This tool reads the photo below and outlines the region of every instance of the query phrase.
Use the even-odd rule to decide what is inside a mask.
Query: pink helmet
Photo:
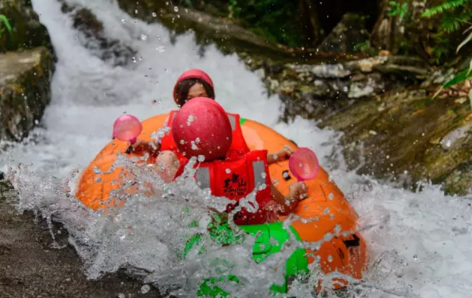
[[[185,71],[178,79],[174,87],[173,94],[174,99],[177,103],[178,99],[177,88],[180,82],[186,79],[199,79],[204,81],[207,83],[214,89],[214,86],[212,81],[209,75],[203,71],[198,69],[192,69]]]

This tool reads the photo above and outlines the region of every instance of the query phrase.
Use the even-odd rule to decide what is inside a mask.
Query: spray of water
[[[183,296],[195,290],[204,277],[229,272],[243,279],[242,283],[220,281],[222,288],[241,297],[268,297],[267,285],[281,281],[281,272],[274,270],[294,248],[312,244],[289,241],[294,247],[287,247],[258,266],[251,260],[252,237],[239,245],[220,247],[212,242],[205,227],[210,218],[208,207],[220,210],[227,203],[201,190],[187,177],[175,185],[164,185],[150,169],[128,164],[136,177],[126,182],[117,194],[126,203],[123,207],[101,212],[91,212],[73,197],[76,169],[83,169],[110,139],[113,121],[125,111],[142,119],[173,109],[172,88],[178,76],[188,68],[202,68],[211,75],[215,83],[217,99],[225,109],[262,122],[294,140],[300,145],[314,150],[335,181],[361,216],[360,227],[369,247],[372,264],[362,281],[354,281],[344,293],[345,297],[470,297],[472,268],[470,239],[471,209],[468,198],[447,197],[436,187],[425,183],[421,191],[411,192],[347,171],[337,145],[340,135],[329,130],[320,130],[311,122],[299,118],[288,124],[277,123],[281,104],[276,96],[267,97],[257,75],[246,70],[243,64],[233,55],[224,56],[210,45],[202,58],[191,34],[180,36],[172,44],[167,30],[158,24],[148,24],[131,18],[119,9],[115,1],[70,0],[68,4],[86,6],[103,22],[105,36],[131,48],[137,53],[134,59],[119,62],[100,58],[100,49],[90,47],[90,43],[73,27],[70,15],[61,12],[59,3],[54,0],[34,0],[33,5],[50,32],[58,57],[52,88],[53,99],[44,116],[43,127],[35,131],[36,138],[15,147],[0,156],[0,167],[8,172],[20,195],[18,210],[31,209],[47,219],[61,221],[70,232],[69,242],[74,245],[84,261],[87,276],[98,279],[103,273],[126,267],[132,275],[150,284],[159,285],[164,292]],[[289,295],[300,297],[316,297],[313,288],[319,278],[323,278],[324,298],[341,294],[329,291],[329,284],[339,273],[322,277],[315,261],[309,276],[293,280]],[[188,236],[198,232],[204,236],[199,247],[206,247],[203,254],[196,246],[184,262],[179,254]],[[157,192],[147,195],[149,184],[143,182],[149,182]],[[125,191],[133,187],[139,189],[134,195]],[[200,224],[189,228],[194,220]],[[12,166],[21,161],[25,166]],[[182,212],[187,206],[191,212]]]

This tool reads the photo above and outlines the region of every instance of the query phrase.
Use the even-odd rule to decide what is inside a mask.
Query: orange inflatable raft
[[[304,255],[309,265],[318,257],[323,272],[327,274],[335,271],[349,276],[356,279],[361,279],[367,264],[367,250],[365,242],[360,234],[356,232],[358,228],[357,224],[358,216],[334,182],[330,181],[329,176],[325,170],[321,168],[317,176],[313,179],[306,182],[309,198],[301,201],[294,213],[302,219],[293,222],[292,228],[302,242],[320,243],[317,248],[307,249]],[[116,160],[119,153],[124,153],[128,148],[128,144],[114,139],[102,150],[85,170],[80,178],[76,192],[76,197],[82,201],[84,205],[95,210],[119,204],[120,200],[115,198],[110,198],[110,191],[120,188],[122,168],[115,168],[112,173],[107,173]],[[241,118],[240,122],[243,134],[248,146],[252,150],[266,149],[270,152],[278,152],[284,145],[289,145],[296,149],[296,145],[283,136],[262,124],[246,119]],[[285,196],[288,192],[288,185],[296,180],[289,171],[288,160],[269,165],[271,179],[278,190]],[[150,141],[152,133],[157,131],[163,126],[168,114],[153,117],[143,121],[143,133],[137,138],[144,141]],[[336,279],[334,288],[341,288],[347,285],[347,281],[343,279]],[[130,159],[135,155],[129,154]]]

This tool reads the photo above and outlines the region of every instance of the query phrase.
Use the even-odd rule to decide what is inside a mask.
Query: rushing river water
[[[268,125],[301,145],[314,149],[324,166],[361,216],[361,226],[374,226],[362,232],[368,243],[372,265],[363,283],[349,290],[349,297],[470,297],[472,292],[471,201],[467,198],[445,196],[437,187],[425,185],[421,192],[407,191],[346,170],[337,143],[339,135],[332,131],[317,128],[315,123],[300,118],[289,124],[278,123],[282,105],[277,96],[268,97],[259,77],[245,68],[235,55],[225,56],[211,45],[201,58],[192,34],[180,36],[172,43],[168,30],[159,24],[148,24],[134,19],[119,9],[115,1],[74,0],[67,3],[88,7],[103,23],[105,36],[133,49],[138,53],[123,66],[114,66],[113,60],[101,60],[102,51],[73,27],[71,17],[61,11],[61,4],[55,0],[33,0],[34,7],[49,30],[58,58],[52,86],[53,97],[44,117],[42,127],[36,129],[34,140],[15,147],[0,157],[0,164],[4,169],[21,163],[30,167],[14,175],[21,197],[21,207],[38,209],[61,220],[71,232],[71,240],[84,260],[89,277],[98,278],[102,272],[113,271],[124,265],[148,270],[147,281],[157,283],[162,289],[182,295],[195,290],[203,275],[212,271],[212,259],[207,253],[182,264],[171,251],[182,245],[183,225],[174,219],[184,204],[191,205],[193,212],[187,220],[207,221],[204,208],[217,205],[212,198],[187,181],[165,188],[176,195],[171,202],[165,194],[152,200],[143,197],[128,205],[113,219],[90,212],[65,193],[68,175],[76,169],[82,170],[110,139],[113,121],[125,112],[144,119],[173,109],[172,90],[177,77],[188,68],[201,68],[210,74],[214,81],[217,100],[227,110]],[[250,260],[251,244],[224,249],[210,248],[212,257],[220,256],[236,263],[236,272],[248,280],[246,289],[228,289],[238,293],[238,297],[265,297],[265,286],[282,278],[272,270],[280,260],[276,258],[258,268]],[[299,297],[311,297],[306,285],[295,285],[291,291]]]

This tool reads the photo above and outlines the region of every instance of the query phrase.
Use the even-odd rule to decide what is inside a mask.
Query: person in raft
[[[172,124],[170,133],[162,139],[162,148],[166,148],[157,158],[157,172],[165,182],[170,182],[182,174],[185,166],[191,157],[197,157],[195,178],[201,189],[210,188],[212,195],[221,197],[223,196],[236,202],[227,206],[228,213],[238,206],[241,199],[246,197],[256,189],[256,201],[259,206],[256,212],[252,213],[243,208],[234,216],[234,221],[237,225],[260,224],[277,220],[279,215],[287,215],[297,206],[300,199],[306,198],[307,194],[306,185],[302,182],[294,182],[289,187],[289,194],[285,197],[274,187],[270,179],[267,157],[267,150],[256,150],[250,151],[245,145],[244,140],[240,137],[233,139],[234,135],[233,125],[222,107],[210,98],[194,98],[184,105],[176,115],[172,115],[170,120]]]
[[[198,69],[192,69],[183,73],[178,79],[174,87],[173,94],[174,101],[179,108],[183,107],[185,103],[193,98],[200,97],[206,97],[215,100],[215,94],[213,82],[209,75],[203,71]],[[160,130],[160,135],[157,140],[157,142],[150,142],[150,143],[139,140],[132,145],[134,154],[143,154],[148,153],[152,156],[157,156],[161,150],[168,150],[173,148],[166,147],[162,148],[162,140],[164,135],[168,133],[169,122],[177,111],[171,111],[170,115],[165,122],[163,129]],[[227,114],[233,129],[233,140],[239,143],[233,147],[238,147],[243,151],[249,151],[243,137],[240,125],[240,116],[236,114]],[[273,153],[269,153],[267,156],[267,162],[270,164],[288,159],[294,151],[288,146],[284,146],[279,152]]]

